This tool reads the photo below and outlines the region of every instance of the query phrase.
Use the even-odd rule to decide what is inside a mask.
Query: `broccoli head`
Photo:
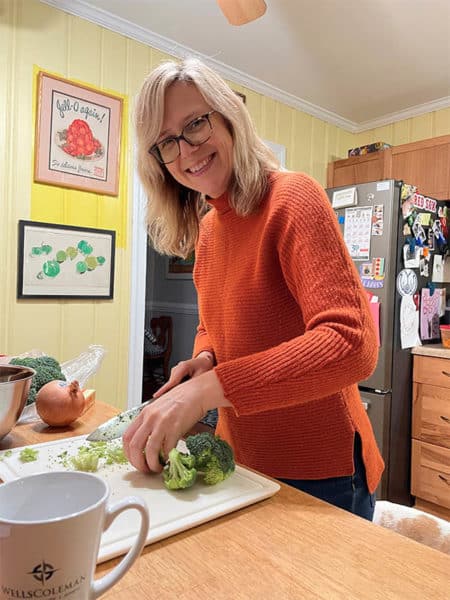
[[[47,383],[54,380],[61,380],[65,381],[66,379],[61,370],[60,363],[52,357],[48,356],[43,356],[34,358],[30,357],[20,358],[13,358],[9,364],[14,365],[28,367],[34,369],[36,372],[32,380],[27,400],[27,405],[33,403],[35,400],[37,392]]]
[[[205,484],[214,485],[228,478],[235,471],[235,465],[233,451],[230,445],[219,437],[206,432],[204,432],[190,436],[186,440],[186,445],[190,453],[195,459],[195,467],[203,476]]]
[[[192,486],[195,482],[197,475],[197,471],[194,466],[195,462],[194,457],[183,453],[174,448],[169,452],[168,461],[163,470],[163,479],[167,489],[172,490],[184,489]]]

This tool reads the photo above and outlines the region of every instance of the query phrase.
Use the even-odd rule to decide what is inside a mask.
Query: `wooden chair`
[[[151,329],[156,339],[155,349],[150,352],[146,352],[144,348],[143,373],[144,384],[143,401],[149,398],[152,394],[157,389],[167,381],[170,375],[169,370],[169,365],[172,349],[172,333],[173,329],[172,318],[169,316],[152,317],[150,324]]]

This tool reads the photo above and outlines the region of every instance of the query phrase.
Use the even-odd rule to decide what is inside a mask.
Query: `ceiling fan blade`
[[[216,0],[223,13],[231,25],[243,25],[259,18],[266,12],[267,7],[264,0]]]

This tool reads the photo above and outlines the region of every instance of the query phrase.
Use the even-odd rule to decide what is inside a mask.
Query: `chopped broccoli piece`
[[[79,471],[94,472],[98,471],[99,458],[100,458],[98,454],[94,452],[79,452],[77,455],[70,458],[70,462],[74,469]]]
[[[208,485],[214,485],[228,478],[235,471],[235,465],[233,451],[230,445],[219,437],[206,432],[203,432],[186,438],[186,445],[190,453],[195,459],[195,467],[203,476],[204,483]]]
[[[95,472],[103,466],[117,464],[122,465],[128,463],[128,460],[124,453],[122,446],[115,445],[114,442],[101,441],[97,442],[90,442],[79,447],[76,455],[70,456],[66,450],[57,456],[59,462],[66,468],[82,471]]]
[[[57,360],[49,356],[43,356],[34,358],[29,357],[21,358],[13,358],[9,364],[14,365],[28,367],[34,369],[37,373],[33,376],[27,400],[27,405],[33,403],[35,400],[37,392],[47,383],[54,380],[61,380],[65,381],[66,379]]]
[[[37,460],[39,452],[37,450],[27,447],[21,451],[19,455],[19,459],[23,462],[33,462]]]
[[[169,452],[168,462],[163,470],[163,479],[167,489],[172,490],[184,489],[192,486],[196,480],[197,472],[194,466],[195,458],[191,455],[180,452],[175,448]]]
[[[109,448],[106,457],[106,465],[117,464],[124,464],[128,463],[128,459],[124,452],[123,447],[119,447],[115,448]]]
[[[12,450],[5,450],[0,456],[0,461],[2,461],[6,458],[10,457],[12,454]]]
[[[76,470],[94,472],[98,470],[100,459],[104,459],[104,465],[121,464],[126,464],[128,460],[124,453],[122,446],[118,446],[112,445],[105,441],[91,442],[87,445],[80,446],[77,455],[70,457],[70,465]],[[62,461],[67,464],[67,456],[61,456]]]

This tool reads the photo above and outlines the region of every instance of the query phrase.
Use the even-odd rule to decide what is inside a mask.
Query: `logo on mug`
[[[47,563],[43,560],[40,564],[36,565],[31,572],[27,573],[32,576],[39,582],[43,583],[49,580],[58,569],[55,569],[52,564]]]

